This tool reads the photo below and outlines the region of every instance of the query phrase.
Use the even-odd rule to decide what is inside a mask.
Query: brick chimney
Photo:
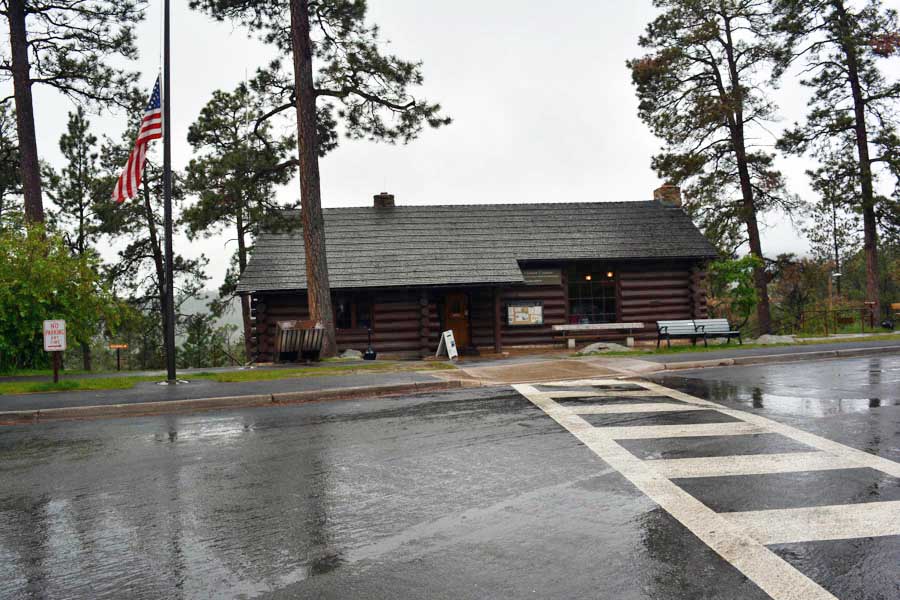
[[[682,200],[680,187],[672,184],[665,184],[653,191],[653,198],[661,203],[665,206],[673,208],[682,208]]]
[[[395,198],[393,194],[383,192],[374,196],[374,208],[386,208],[395,206]]]

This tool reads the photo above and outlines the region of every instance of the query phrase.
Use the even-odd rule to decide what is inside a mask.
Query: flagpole
[[[167,382],[171,384],[176,383],[175,328],[174,297],[173,264],[172,176],[171,171],[171,101],[170,34],[170,0],[164,0],[163,81],[163,173],[165,252],[165,330],[164,334],[167,374]]]

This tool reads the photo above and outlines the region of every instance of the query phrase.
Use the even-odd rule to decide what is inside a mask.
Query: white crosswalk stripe
[[[815,452],[793,452],[781,454],[744,455],[731,456],[652,460],[649,464],[663,475],[670,478],[707,477],[782,473],[800,471],[811,471],[855,468],[859,465],[854,461],[816,450]]]
[[[900,535],[900,501],[885,501],[843,505],[725,513],[727,519],[747,531],[762,544],[779,544],[803,541],[818,541],[838,539]]]
[[[679,412],[713,410],[709,407],[705,407],[685,404],[665,403],[646,403],[642,404],[620,404],[598,405],[586,405],[569,407],[577,414],[583,415],[590,414],[617,414],[640,413]]]
[[[740,422],[727,422],[725,423],[670,425],[642,426],[612,426],[595,428],[604,436],[616,440],[684,437],[703,437],[744,435],[765,432],[759,427],[752,424]]]
[[[729,476],[831,470],[868,467],[900,478],[900,464],[747,412],[732,409],[648,382],[628,381],[644,390],[602,391],[603,386],[622,386],[624,382],[613,380],[583,380],[579,381],[543,383],[539,391],[534,385],[521,384],[512,386],[567,430],[776,600],[831,599],[835,597],[767,548],[766,544],[870,537],[900,534],[900,502],[875,502],[847,505],[725,513],[717,513],[673,482],[675,478]],[[776,433],[816,449],[810,452],[673,459],[639,459],[616,441],[623,440],[747,435],[762,433]],[[694,410],[716,411],[734,418],[736,422],[667,425],[593,426],[582,415],[666,412],[684,412]],[[608,399],[642,396],[667,397],[685,404],[664,402],[613,404]],[[555,402],[572,398],[591,398],[572,407]]]

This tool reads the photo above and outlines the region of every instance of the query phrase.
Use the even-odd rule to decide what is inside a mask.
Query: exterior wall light
[[[585,275],[585,280],[587,281],[591,281],[592,279],[592,275],[588,274],[590,275]]]
[[[614,272],[610,271],[606,273],[608,278],[613,278],[614,276]]]

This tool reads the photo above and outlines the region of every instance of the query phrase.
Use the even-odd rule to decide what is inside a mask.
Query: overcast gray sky
[[[648,165],[659,144],[637,117],[636,102],[625,60],[642,54],[636,40],[655,13],[650,1],[576,0],[457,0],[453,2],[427,2],[420,0],[369,0],[371,21],[379,25],[393,52],[405,58],[424,60],[425,85],[421,95],[441,103],[455,120],[450,127],[429,131],[407,147],[342,140],[340,148],[321,161],[323,204],[327,207],[368,205],[373,194],[384,191],[396,194],[398,204],[507,203],[517,202],[646,200],[660,183]],[[214,89],[230,90],[273,55],[271,50],[230,24],[220,24],[187,9],[185,1],[173,1],[173,159],[176,168],[183,168],[191,157],[186,132]],[[64,130],[69,103],[45,89],[35,89],[39,152],[43,159],[59,165],[58,138]],[[139,32],[143,81],[148,89],[159,70],[161,2],[154,2]],[[204,252],[210,259],[208,288],[219,285],[235,245],[226,234],[192,244],[177,239],[178,251],[191,256]],[[782,215],[767,215],[762,242],[766,254],[808,251],[808,244]],[[806,92],[790,77],[776,95],[785,124],[803,117]],[[795,158],[780,162],[795,193],[809,194],[803,171],[809,163]],[[127,115],[95,117],[96,132],[118,136]],[[295,181],[278,193],[287,200],[300,195]],[[900,75],[896,58],[890,74]],[[434,244],[453,244],[451,236]],[[900,0],[884,3],[900,9]]]

